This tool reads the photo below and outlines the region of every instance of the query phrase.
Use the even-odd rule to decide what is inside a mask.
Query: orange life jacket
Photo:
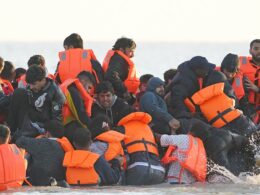
[[[66,152],[73,151],[74,149],[72,145],[69,140],[65,137],[61,137],[63,138],[59,138],[58,137],[57,142],[59,142],[65,153]]]
[[[85,107],[86,112],[88,116],[91,116],[91,109],[93,102],[93,98],[88,94],[83,86],[78,79],[68,79],[60,85],[60,87],[66,98],[66,101],[64,105],[63,106],[62,115],[63,113],[63,121],[64,125],[65,125],[72,121],[76,120],[83,126],[85,126],[79,119],[76,109],[69,91],[68,88],[71,84],[75,84],[76,87],[79,91],[82,99],[83,99]]]
[[[226,95],[223,90],[224,90],[224,83],[217,83],[204,88],[195,93],[191,98],[186,98],[184,102],[191,112],[195,112],[197,108],[196,109],[196,105],[200,110],[209,123],[213,126],[217,128],[220,128],[237,118],[241,115],[240,111],[234,108],[234,100]]]
[[[92,73],[95,77],[98,84],[99,80],[97,75],[95,71],[92,67],[91,60],[97,60],[96,57],[91,49],[85,50],[86,49],[77,48],[73,48],[75,49],[70,49],[65,51],[59,52],[59,58],[60,60],[58,68],[58,72],[60,79],[62,83],[66,80],[68,79],[72,79],[76,78],[79,73],[83,71],[87,71]]]
[[[127,63],[129,67],[128,71],[129,69],[128,75],[125,81],[124,80],[124,85],[125,85],[128,91],[129,92],[135,94],[138,90],[140,83],[140,82],[139,78],[137,78],[135,66],[133,62],[131,61],[129,57],[124,54],[124,53],[119,50],[109,50],[103,62],[103,64],[102,66],[105,73],[107,70],[112,56],[116,53],[122,57]]]
[[[66,179],[69,184],[78,185],[97,185],[99,182],[99,176],[94,167],[95,162],[99,159],[99,155],[88,151],[80,150],[75,150],[73,151],[67,152],[64,157],[63,166],[67,168],[66,173]]]
[[[158,155],[158,151],[156,142],[151,129],[148,124],[151,120],[151,116],[149,114],[142,112],[135,112],[126,116],[119,121],[118,126],[124,126],[125,130],[125,134],[126,136],[124,140],[124,143],[128,153],[130,154],[135,152],[139,152],[143,151],[152,153],[156,155]]]
[[[187,150],[181,150],[172,145],[168,147],[167,151],[162,159],[162,163],[167,165],[168,164],[172,162],[178,161],[180,164],[182,168],[179,175],[178,180],[179,178],[179,183],[182,183],[181,179],[181,172],[185,169],[192,173],[198,181],[204,182],[206,177],[207,171],[207,161],[206,152],[202,141],[198,138],[196,138],[188,134],[189,138],[189,146]],[[186,155],[185,156],[185,157],[180,159],[176,156],[173,155],[173,152],[176,151],[176,149],[178,153]],[[170,174],[166,177],[171,178]]]
[[[26,161],[24,158],[24,156],[16,145],[12,144],[1,144],[0,147],[0,188],[4,189],[9,188],[16,187],[20,187],[23,183],[26,177],[26,165],[27,167]]]
[[[257,86],[260,87],[260,66],[257,66],[252,63],[251,62],[252,58],[251,57],[241,56],[239,57],[240,63],[240,70],[243,74],[244,76],[248,77],[249,80]],[[255,92],[251,90],[249,90],[249,93],[248,98],[249,102],[256,105],[256,106],[260,105],[260,94]]]
[[[121,155],[123,156],[124,154],[123,149],[121,143],[121,141],[123,141],[125,137],[125,135],[121,133],[111,130],[108,131],[103,133],[99,135],[95,138],[95,140],[99,140],[108,143],[108,147],[105,153],[104,154],[105,159],[108,161],[109,161],[115,158],[116,156]]]

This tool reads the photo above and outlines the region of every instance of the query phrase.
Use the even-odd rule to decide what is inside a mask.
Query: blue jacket
[[[140,102],[140,109],[145,112],[151,115],[152,117],[152,124],[165,123],[169,124],[167,123],[173,118],[168,112],[166,103],[162,97],[155,92],[155,89],[161,85],[164,85],[164,83],[161,79],[157,77],[154,77],[149,80],[145,94],[141,97]]]

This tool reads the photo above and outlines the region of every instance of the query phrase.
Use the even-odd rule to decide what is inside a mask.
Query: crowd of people
[[[256,172],[254,155],[258,152],[260,136],[259,130],[260,114],[260,39],[253,40],[250,44],[250,56],[240,56],[230,53],[225,56],[219,67],[211,63],[203,56],[196,56],[182,63],[175,69],[165,70],[163,81],[157,75],[145,74],[138,78],[137,73],[138,68],[131,59],[137,46],[133,40],[125,37],[117,39],[111,50],[108,51],[101,66],[92,49],[84,49],[83,41],[80,35],[74,33],[65,38],[63,45],[65,50],[58,53],[59,61],[54,75],[48,72],[44,57],[40,55],[33,55],[28,61],[28,69],[16,68],[13,63],[0,57],[0,168],[0,190],[23,185],[38,186],[58,185],[65,187],[77,185],[149,185],[167,182],[171,184],[187,184],[207,181],[208,176],[207,165],[209,160],[224,167],[235,175],[245,172]]]

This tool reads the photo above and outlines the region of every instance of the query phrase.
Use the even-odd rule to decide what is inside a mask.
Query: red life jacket
[[[104,72],[106,72],[109,66],[110,61],[112,56],[116,53],[124,59],[127,63],[129,67],[128,71],[128,75],[125,81],[124,80],[124,85],[125,85],[128,91],[129,92],[135,94],[138,90],[140,84],[140,80],[137,78],[135,66],[133,62],[131,61],[129,57],[124,54],[124,53],[119,50],[109,50],[103,62],[103,65],[102,65]]]
[[[112,160],[113,159],[117,156],[119,155],[123,156],[124,154],[123,149],[121,143],[121,142],[125,137],[125,135],[121,133],[111,130],[108,131],[103,133],[99,135],[95,138],[95,140],[99,140],[108,143],[108,147],[105,153],[104,154],[105,159],[108,161]]]
[[[218,83],[211,85],[202,89],[197,92],[190,98],[186,98],[184,102],[191,112],[195,112],[196,110],[196,106],[198,106],[200,110],[209,123],[213,126],[217,128],[220,128],[237,118],[241,115],[240,111],[234,108],[234,100],[226,95],[223,90],[224,90],[224,83]]]
[[[63,166],[67,168],[66,173],[66,180],[69,184],[76,185],[98,185],[99,181],[99,176],[94,167],[94,165],[98,159],[99,155],[88,151],[80,150],[75,150],[73,151],[67,152],[64,157]]]
[[[249,80],[257,86],[260,87],[260,80],[259,82],[260,76],[260,66],[256,66],[255,64],[251,63],[252,58],[250,57],[241,56],[239,57],[240,63],[240,70],[243,74],[244,76],[248,77]],[[256,106],[260,105],[260,94],[255,92],[251,90],[250,89],[248,98],[250,103],[255,104]]]
[[[62,83],[66,80],[68,79],[72,79],[76,78],[79,73],[83,71],[87,71],[92,73],[95,77],[98,84],[99,80],[97,75],[95,71],[92,67],[91,60],[97,60],[92,50],[88,49],[89,50],[85,50],[80,48],[76,48],[74,49],[70,49],[65,51],[59,52],[59,58],[60,60],[58,68],[58,74]]]
[[[135,112],[126,116],[119,121],[118,126],[124,126],[125,130],[125,134],[126,136],[124,140],[125,146],[129,154],[136,152],[140,152],[144,151],[147,152],[152,153],[158,156],[158,151],[154,136],[152,131],[148,124],[151,120],[151,116],[149,114],[142,112]]]
[[[60,85],[60,87],[66,98],[66,102],[63,106],[62,114],[63,112],[63,121],[64,125],[65,125],[72,121],[77,120],[82,126],[86,126],[83,124],[82,124],[77,113],[76,109],[69,91],[68,88],[71,84],[75,84],[76,87],[79,91],[82,99],[83,99],[86,112],[89,117],[91,116],[91,110],[93,102],[93,98],[89,95],[83,86],[78,79],[68,79]]]
[[[189,138],[189,146],[187,150],[181,150],[172,145],[168,147],[167,151],[161,161],[162,161],[163,164],[169,164],[172,162],[178,161],[182,168],[180,171],[179,178],[178,176],[179,183],[182,183],[181,172],[185,169],[192,173],[197,180],[203,182],[205,181],[207,172],[207,161],[206,152],[202,141],[198,138],[196,138],[188,134]],[[177,152],[185,155],[185,157],[180,159],[176,156],[173,155],[173,152],[176,151],[177,149]],[[169,175],[166,177],[170,178],[173,176]]]
[[[1,144],[0,147],[0,189],[3,189],[16,187],[20,187],[23,183],[26,177],[26,168],[27,164],[25,158],[24,160],[24,156],[16,145],[12,144]]]

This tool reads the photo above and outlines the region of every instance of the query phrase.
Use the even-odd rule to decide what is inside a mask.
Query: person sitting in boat
[[[66,152],[63,162],[63,166],[66,167],[66,178],[67,182],[71,185],[110,185],[118,183],[120,178],[120,166],[116,165],[111,167],[108,162],[104,158],[104,157],[90,151],[89,149],[91,142],[91,135],[90,131],[86,128],[78,128],[74,129],[73,140],[73,144],[76,150]]]
[[[152,121],[150,125],[154,132],[162,134],[171,134],[177,130],[180,126],[180,122],[176,119],[168,112],[166,103],[165,102],[163,98],[164,94],[164,83],[161,79],[157,77],[154,77],[149,80],[147,84],[147,88],[145,93],[141,98],[140,105],[141,111],[146,112],[152,116]]]
[[[0,177],[0,191],[5,190],[9,188],[18,187],[22,186],[23,183],[26,178],[26,174],[27,162],[24,158],[24,152],[23,152],[14,144],[9,144],[10,140],[11,140],[10,135],[10,130],[7,126],[3,125],[0,125],[0,168],[1,172]]]
[[[60,84],[64,82],[65,80],[70,79],[75,79],[79,73],[83,71],[87,71],[91,73],[95,79],[95,83],[100,83],[103,79],[103,70],[101,65],[98,61],[92,49],[83,49],[83,41],[80,35],[75,33],[72,33],[72,34],[65,38],[63,45],[65,51],[63,51],[59,52],[59,58],[60,60],[57,66],[56,73],[55,72],[56,81]]]
[[[117,131],[118,131],[126,135],[123,144],[127,161],[126,172],[125,171],[126,181],[126,185],[149,185],[162,183],[164,180],[165,172],[164,168],[160,162],[157,146],[152,130],[148,125],[151,121],[151,117],[149,114],[142,112],[134,112],[127,115],[120,120],[118,124]]]
[[[104,72],[104,79],[111,82],[115,90],[115,94],[119,97],[125,99],[131,106],[135,101],[134,96],[138,90],[140,82],[138,77],[134,63],[131,60],[132,57],[134,57],[134,52],[136,48],[136,43],[130,38],[123,37],[118,39],[117,40],[112,49],[108,51],[105,57],[102,65]]]
[[[191,135],[171,135],[163,134],[165,135],[156,134],[157,139],[161,146],[168,148],[164,156],[161,160],[166,167],[167,172],[166,177],[168,183],[173,184],[190,184],[198,181],[200,182],[204,182],[206,178],[207,172],[207,158],[205,150],[203,143],[200,139],[195,137]]]
[[[173,81],[171,96],[171,104],[174,112],[174,116],[181,121],[181,123],[189,122],[187,119],[194,117],[200,118],[202,120],[206,121],[214,127],[219,128],[224,128],[240,135],[249,135],[256,131],[257,129],[254,123],[241,112],[240,110],[236,109],[237,104],[236,103],[237,100],[231,85],[228,82],[224,74],[218,71],[214,70],[215,66],[208,62],[206,58],[200,56],[196,56],[189,61],[185,62],[178,67],[178,72]],[[182,133],[187,133],[188,128],[185,128],[185,124],[182,125],[184,132]]]
[[[40,138],[33,138],[22,136],[16,141],[17,146],[26,150],[27,154],[28,164],[27,176],[30,183],[35,186],[47,186],[51,185],[52,177],[59,183],[65,180],[65,169],[62,164],[64,158],[65,150],[62,145],[58,140],[64,136],[64,128],[61,122],[54,120],[50,120],[44,124],[44,129],[46,129],[46,135]]]
[[[90,128],[91,133],[93,142],[90,147],[91,151],[100,155],[104,156],[105,160],[112,164],[113,164],[115,160],[116,162],[118,159],[122,166],[124,153],[123,148],[121,142],[125,139],[125,135],[121,133],[111,129],[111,123],[109,119],[106,115],[99,115],[94,118],[91,123]],[[117,161],[116,164],[118,165]],[[114,166],[116,165],[111,165]]]
[[[89,127],[91,120],[91,110],[93,102],[93,97],[91,96],[91,92],[94,88],[95,83],[95,79],[91,73],[86,71],[83,71],[78,74],[77,78],[72,79],[68,79],[61,84],[60,87],[62,91],[66,98],[66,101],[62,109],[63,119],[63,123],[65,126],[65,136],[69,139],[71,143],[73,142],[72,137],[73,137],[74,129],[78,127]]]
[[[27,89],[19,88],[15,90],[11,100],[8,118],[8,124],[10,127],[13,134],[14,132],[14,141],[18,136],[25,135],[23,136],[35,137],[40,134],[44,134],[43,124],[47,121],[54,119],[62,121],[62,108],[65,98],[61,90],[55,83],[52,79],[47,78],[45,70],[41,66],[33,65],[27,70],[26,75],[26,81],[28,84],[26,88]]]
[[[103,81],[96,86],[96,101],[93,103],[92,108],[92,115],[91,117],[93,118],[99,115],[106,115],[110,119],[112,127],[115,127],[120,120],[122,115],[122,113],[127,114],[129,114],[135,111],[133,107],[132,107],[124,100],[116,95],[115,94],[114,89],[112,85],[109,81]]]

